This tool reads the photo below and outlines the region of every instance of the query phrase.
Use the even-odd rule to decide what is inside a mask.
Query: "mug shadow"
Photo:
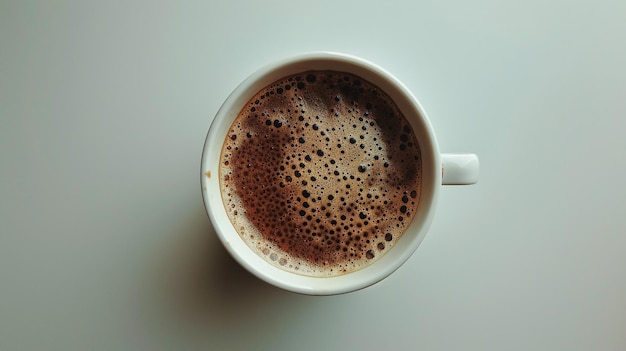
[[[259,321],[264,315],[285,313],[292,314],[317,304],[315,297],[301,295],[285,291],[269,284],[252,275],[235,261],[222,245],[202,205],[192,207],[186,217],[175,223],[172,233],[168,233],[166,244],[158,249],[157,262],[151,265],[152,276],[150,285],[157,291],[156,300],[151,302],[151,309],[160,311],[154,316],[169,325],[173,322],[179,327],[183,326],[204,328],[210,327],[213,332],[218,331],[230,332],[234,328],[241,328],[253,323],[259,328]]]

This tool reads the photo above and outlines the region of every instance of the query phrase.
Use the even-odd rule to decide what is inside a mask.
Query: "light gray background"
[[[509,350],[626,350],[626,166],[624,158],[626,149],[626,1],[578,1],[510,0],[442,1],[9,1],[0,0],[0,350],[9,350]],[[435,222],[420,248],[402,268],[380,284],[353,294],[323,298],[288,294],[259,281],[236,265],[217,241],[202,206],[199,180],[201,151],[208,126],[221,103],[241,80],[260,66],[277,58],[310,50],[334,50],[359,55],[388,69],[413,91],[429,114],[443,152],[475,152],[482,158],[481,180],[476,186],[444,188]]]

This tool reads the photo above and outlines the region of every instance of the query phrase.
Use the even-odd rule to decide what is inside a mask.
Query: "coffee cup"
[[[478,157],[474,154],[441,154],[428,117],[415,97],[401,82],[385,70],[369,61],[351,55],[329,52],[313,52],[286,58],[264,66],[244,80],[227,98],[211,123],[202,154],[201,183],[205,208],[220,240],[235,260],[258,278],[283,289],[308,295],[330,295],[350,292],[370,286],[390,275],[410,257],[424,238],[433,219],[442,185],[468,185],[477,182],[479,170]]]

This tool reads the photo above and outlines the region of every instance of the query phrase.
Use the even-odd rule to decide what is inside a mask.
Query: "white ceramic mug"
[[[284,59],[267,65],[245,79],[230,95],[223,104],[212,122],[206,139],[202,156],[201,175],[202,194],[209,217],[221,241],[232,256],[249,271],[266,282],[290,291],[313,295],[328,295],[344,293],[365,288],[387,277],[404,263],[417,248],[424,237],[433,219],[442,185],[474,184],[477,180],[479,169],[478,157],[473,154],[440,154],[435,134],[425,113],[417,100],[405,86],[388,72],[374,64],[360,58],[349,55],[329,52],[315,52]],[[351,73],[374,84],[390,96],[410,123],[419,143],[422,159],[421,195],[417,212],[408,228],[395,245],[377,261],[359,270],[334,277],[311,277],[283,270],[271,264],[254,252],[242,239],[230,221],[223,204],[218,177],[219,173],[221,149],[231,125],[241,110],[253,95],[270,84],[284,77],[311,70],[330,70]]]

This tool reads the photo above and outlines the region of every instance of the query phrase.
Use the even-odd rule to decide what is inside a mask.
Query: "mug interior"
[[[441,183],[441,162],[436,140],[429,121],[419,103],[405,86],[385,70],[365,60],[349,55],[326,52],[320,52],[301,55],[276,62],[262,68],[243,81],[230,95],[223,104],[213,120],[206,139],[202,156],[202,192],[206,210],[217,233],[225,247],[236,260],[250,272],[269,283],[290,291],[314,295],[338,294],[361,289],[382,280],[402,265],[418,247],[432,221]],[[245,243],[232,225],[224,207],[220,190],[219,177],[219,167],[222,145],[233,122],[241,110],[253,95],[270,84],[284,77],[312,70],[331,70],[351,73],[376,85],[391,97],[412,127],[418,141],[422,158],[422,172],[420,201],[417,212],[408,228],[393,247],[378,260],[365,268],[356,271],[333,277],[312,277],[289,272],[274,266],[258,255]]]

